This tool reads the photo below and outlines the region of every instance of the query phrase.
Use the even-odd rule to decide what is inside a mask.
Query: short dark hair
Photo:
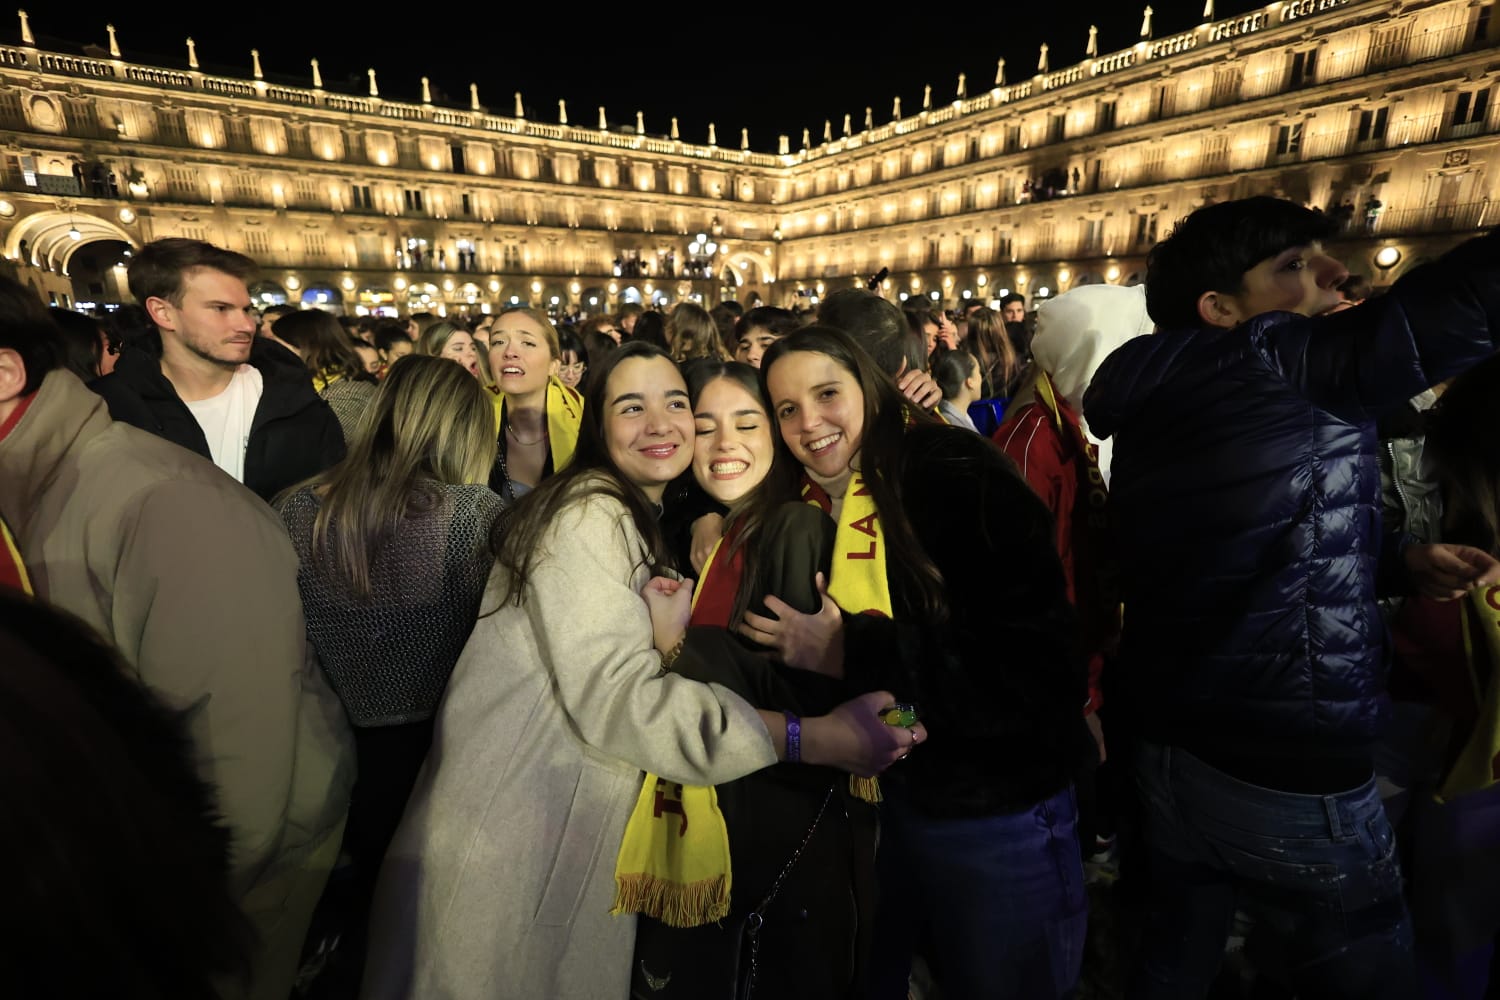
[[[909,327],[902,310],[887,300],[869,291],[855,288],[836,291],[825,298],[818,314],[818,322],[842,331],[856,341],[886,374],[894,377],[905,368],[922,367],[926,357],[925,342],[913,351]]]
[[[383,318],[376,322],[372,336],[376,348],[383,353],[388,352],[393,343],[404,341],[411,343],[411,339],[406,331],[406,325],[403,321],[391,318]]]
[[[735,329],[736,338],[744,338],[753,328],[764,328],[777,337],[787,336],[803,325],[800,317],[790,310],[767,306],[761,306],[749,310],[737,321]]]
[[[201,269],[217,270],[235,277],[248,284],[258,271],[255,261],[246,256],[203,241],[183,238],[165,238],[150,242],[133,255],[127,271],[129,290],[142,306],[151,297],[161,298],[176,306],[181,306],[184,280],[189,273]]]
[[[1016,292],[1010,292],[999,299],[999,307],[1002,312],[1007,304],[1014,302],[1019,302],[1024,307],[1026,303],[1026,299],[1024,295]]]
[[[628,302],[620,305],[616,313],[616,317],[617,321],[622,321],[627,317],[633,315],[638,316],[642,314],[647,310],[639,303]]]
[[[0,276],[0,349],[15,350],[19,355],[27,373],[21,394],[28,395],[37,390],[48,373],[64,364],[60,332],[40,300],[30,289],[7,277]]]
[[[1206,292],[1240,294],[1244,287],[1244,275],[1258,264],[1291,248],[1316,243],[1333,236],[1339,225],[1334,219],[1287,200],[1266,196],[1260,196],[1203,206],[1178,222],[1170,234],[1150,250],[1147,260],[1147,312],[1160,329],[1183,329],[1201,325],[1197,302]]]
[[[88,382],[99,377],[103,353],[102,327],[99,320],[75,311],[55,307],[48,310],[49,315],[60,334],[65,366],[82,380]]]

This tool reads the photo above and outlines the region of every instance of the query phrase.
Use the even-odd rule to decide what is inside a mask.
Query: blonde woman
[[[667,339],[671,347],[672,359],[680,363],[701,358],[723,361],[730,360],[725,353],[717,325],[708,311],[691,302],[682,302],[671,312],[667,326]]]
[[[362,963],[360,944],[374,879],[432,739],[433,718],[451,672],[473,626],[492,560],[487,538],[502,504],[484,484],[491,466],[491,405],[483,388],[457,366],[437,358],[413,356],[395,362],[351,439],[346,459],[314,479],[292,488],[276,502],[299,556],[299,583],[309,638],[354,728],[359,771],[342,847],[353,860],[353,877],[338,908],[347,916],[339,968],[357,976]]]
[[[583,413],[583,395],[560,380],[561,352],[557,330],[544,313],[527,308],[503,311],[493,322],[490,335],[489,367],[494,377],[494,425],[496,437],[490,487],[509,504],[516,501],[550,475],[567,465],[576,446]]]
[[[416,354],[445,358],[458,364],[477,380],[484,382],[484,374],[481,368],[474,338],[465,327],[447,320],[441,320],[426,327],[419,336],[414,350]]]

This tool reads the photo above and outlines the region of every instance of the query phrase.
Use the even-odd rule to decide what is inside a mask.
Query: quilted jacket
[[[1374,598],[1382,512],[1374,416],[1493,353],[1500,302],[1500,235],[1492,232],[1401,278],[1387,295],[1341,313],[1311,319],[1283,312],[1262,315],[1233,330],[1199,329],[1164,332],[1131,340],[1104,361],[1083,401],[1094,433],[1115,438],[1110,502],[1121,548],[1124,625],[1121,644],[1121,688],[1145,740],[1236,755],[1266,753],[1285,758],[1369,744],[1381,730],[1387,637]]]

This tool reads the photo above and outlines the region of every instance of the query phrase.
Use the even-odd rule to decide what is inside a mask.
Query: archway
[[[130,249],[138,249],[140,245],[133,237],[111,221],[83,211],[43,211],[27,215],[12,227],[5,240],[5,255],[13,259],[22,259],[32,266],[40,267],[68,276],[70,259],[83,247],[98,241],[120,242]]]

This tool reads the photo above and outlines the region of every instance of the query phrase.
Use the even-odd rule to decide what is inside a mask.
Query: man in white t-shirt
[[[345,441],[333,412],[312,388],[309,373],[297,363],[283,363],[273,345],[256,337],[257,318],[247,288],[256,266],[248,257],[196,240],[166,239],[149,243],[133,257],[128,273],[131,291],[150,316],[160,340],[159,358],[144,344],[126,345],[113,373],[91,385],[106,400],[113,417],[146,429],[203,455],[267,500],[289,485],[316,474],[343,457]]]

